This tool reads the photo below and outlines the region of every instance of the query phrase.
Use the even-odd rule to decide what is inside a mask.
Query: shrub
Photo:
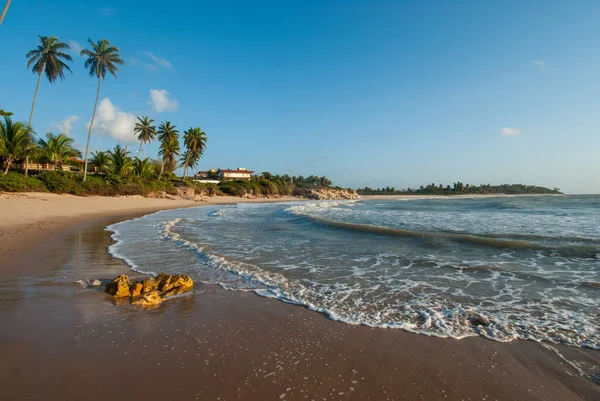
[[[22,174],[14,172],[10,172],[5,176],[0,176],[0,191],[13,192],[47,192],[47,190],[43,183],[38,179],[34,177],[27,177]]]
[[[76,175],[72,173],[63,171],[52,171],[48,172],[45,172],[39,175],[39,179],[45,186],[50,192],[57,193],[64,193],[75,194],[77,191],[78,181]]]
[[[86,182],[81,182],[76,188],[74,194],[82,196],[98,195],[99,196],[113,196],[117,194],[118,188],[110,179],[106,177],[96,176],[91,175],[87,177]]]

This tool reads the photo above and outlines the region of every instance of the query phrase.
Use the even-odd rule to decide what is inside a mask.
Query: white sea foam
[[[191,212],[168,212],[117,225],[114,237],[118,242],[112,253],[124,259],[132,266],[163,271],[163,266],[192,275],[196,280],[221,284],[223,288],[256,292],[260,295],[304,306],[346,323],[399,329],[434,336],[458,338],[481,335],[498,341],[511,341],[516,338],[555,342],[600,349],[600,316],[599,293],[600,271],[595,251],[588,256],[565,256],[556,251],[521,248],[499,250],[480,243],[443,242],[436,238],[369,236],[356,232],[317,226],[297,216],[318,216],[353,222],[379,222],[388,226],[407,224],[424,212],[416,201],[396,214],[393,202],[377,202],[377,208],[362,202],[310,202],[301,204],[202,208]],[[588,232],[585,246],[595,246],[593,228],[585,225],[578,232],[574,226],[569,229],[579,237]],[[546,233],[546,237],[532,237],[530,241],[551,244],[559,243]],[[479,207],[478,201],[471,200],[464,213],[470,213]],[[487,218],[486,232],[494,234],[492,222],[498,217]],[[428,220],[446,224],[447,218],[429,216]],[[460,221],[476,225],[477,219],[470,217]],[[463,231],[470,235],[474,227],[462,226]],[[505,210],[509,207],[499,203],[498,210]],[[389,223],[395,212],[397,221]],[[427,213],[437,214],[435,207]]]

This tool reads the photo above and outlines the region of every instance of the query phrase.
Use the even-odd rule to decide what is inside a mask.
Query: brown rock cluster
[[[116,298],[131,297],[132,304],[139,305],[143,307],[151,307],[159,304],[167,298],[174,295],[189,291],[193,288],[193,281],[188,275],[171,275],[162,273],[155,278],[151,278],[141,281],[131,282],[126,275],[121,275],[114,278],[111,282],[106,285],[105,291]]]
[[[358,194],[354,191],[345,189],[323,188],[295,187],[292,192],[293,196],[305,198],[309,199],[322,200],[338,200],[355,199],[359,199]]]

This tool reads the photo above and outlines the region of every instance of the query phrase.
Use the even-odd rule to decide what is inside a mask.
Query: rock
[[[150,307],[159,305],[164,299],[160,294],[159,291],[155,290],[145,294],[143,294],[141,298],[132,302],[132,304],[137,305],[144,307]]]
[[[157,282],[154,278],[150,278],[145,280],[142,282],[143,287],[142,291],[143,293],[147,293],[153,291],[157,289]]]
[[[351,190],[330,188],[320,187],[295,187],[293,190],[292,195],[298,197],[317,200],[338,200],[355,199],[359,199],[358,195],[355,191]]]
[[[193,281],[188,275],[170,275],[163,273],[155,278],[149,278],[141,282],[137,281],[132,283],[127,276],[123,275],[114,278],[111,282],[107,284],[105,291],[117,298],[128,297],[132,297],[132,304],[139,305],[145,307],[154,306],[159,304],[167,297],[189,291],[193,288]]]
[[[490,322],[489,318],[478,313],[473,311],[469,311],[469,315],[468,315],[467,319],[473,327],[474,326],[487,326]]]
[[[79,283],[82,287],[87,288],[97,287],[100,286],[102,284],[100,280],[96,279],[92,279],[90,280],[79,280],[75,282]]]
[[[185,275],[170,275],[163,273],[156,277],[158,291],[175,293],[174,289],[179,289],[178,293],[186,291],[193,287],[193,280],[189,276]]]
[[[130,288],[131,283],[129,279],[126,275],[121,275],[114,278],[111,282],[107,284],[105,291],[106,292],[115,297],[126,297],[130,296],[130,291],[129,286]]]
[[[132,297],[136,297],[140,295],[142,292],[143,288],[143,284],[140,282],[135,282],[131,284],[129,288],[130,292],[130,294]]]

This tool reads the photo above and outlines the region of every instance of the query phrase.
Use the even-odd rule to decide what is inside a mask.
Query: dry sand
[[[556,346],[555,350],[570,361],[575,361],[582,370],[575,369],[554,351],[533,342],[498,343],[480,338],[457,340],[434,338],[396,330],[376,329],[333,322],[316,312],[245,292],[227,291],[215,286],[198,284],[192,295],[170,300],[156,310],[145,311],[126,304],[115,304],[105,293],[82,288],[73,281],[90,278],[109,278],[121,273],[132,274],[124,264],[109,256],[106,249],[111,241],[105,225],[160,209],[197,205],[193,202],[146,199],[80,198],[49,195],[0,196],[0,242],[13,244],[0,250],[0,399],[15,400],[104,400],[108,398],[162,400],[483,400],[600,400],[600,387],[589,378],[600,373],[600,351]],[[240,200],[216,198],[221,203]]]

